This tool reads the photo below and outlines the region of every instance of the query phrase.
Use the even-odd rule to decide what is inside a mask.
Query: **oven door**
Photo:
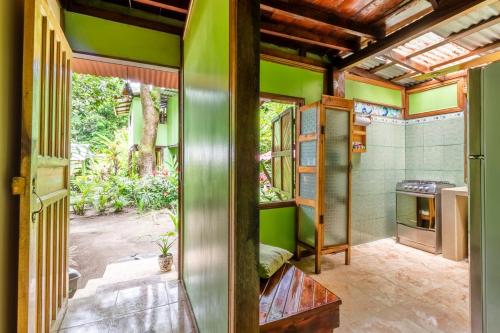
[[[435,231],[436,225],[435,195],[397,191],[396,194],[396,217],[397,223],[405,225],[412,228],[416,228]]]

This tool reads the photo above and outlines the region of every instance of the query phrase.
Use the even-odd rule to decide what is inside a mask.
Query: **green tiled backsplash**
[[[395,191],[396,183],[405,179],[418,179],[447,180],[461,187],[464,183],[464,121],[462,113],[410,121],[374,119],[373,123],[367,127],[367,153],[353,154],[352,191],[352,222],[352,244],[359,244],[395,235]]]

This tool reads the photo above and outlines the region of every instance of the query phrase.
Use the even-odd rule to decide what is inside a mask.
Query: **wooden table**
[[[259,316],[260,326],[260,332],[298,332],[331,333],[333,329],[339,327],[339,308],[341,301],[337,296],[307,275],[299,269],[288,263],[282,266],[270,279],[261,279],[260,294],[260,312]]]
[[[459,261],[468,257],[468,191],[467,187],[456,187],[452,188],[444,188],[441,193],[442,198],[441,202],[442,230],[442,253],[444,258]]]

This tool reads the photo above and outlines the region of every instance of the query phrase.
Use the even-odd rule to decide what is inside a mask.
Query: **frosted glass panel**
[[[299,178],[300,184],[300,195],[302,198],[311,199],[315,199],[316,197],[316,174],[308,173],[301,173]]]
[[[333,109],[326,109],[326,115],[325,138],[325,205],[324,228],[324,245],[326,246],[347,243],[348,204],[348,179],[349,157],[349,120],[350,113]]]
[[[311,246],[315,246],[315,210],[313,207],[302,205],[298,205],[298,217],[299,221],[298,236],[299,240]]]
[[[301,112],[301,117],[300,122],[301,129],[300,134],[302,135],[314,133],[316,132],[317,123],[316,118],[317,110],[314,108]]]
[[[316,142],[315,140],[313,141],[309,141],[301,142],[300,145],[300,165],[303,166],[315,166],[316,164]]]

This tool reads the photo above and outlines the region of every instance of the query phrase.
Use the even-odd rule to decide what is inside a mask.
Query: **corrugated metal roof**
[[[488,50],[478,55],[473,55],[466,58],[467,54],[476,49],[496,43],[500,41],[500,24],[496,24],[480,31],[466,36],[453,42],[442,45],[422,54],[412,57],[411,60],[422,65],[436,69],[447,67],[474,59],[482,55],[498,51],[500,46]],[[452,34],[465,30],[470,27],[481,22],[496,16],[500,16],[500,0],[494,3],[480,8],[452,21],[437,27],[432,31],[417,37],[409,42],[392,49],[406,58],[411,54],[440,42]],[[406,72],[395,65],[374,73],[384,79],[392,79]],[[423,81],[416,81],[410,77],[395,81],[404,85],[412,85]],[[367,69],[373,68],[374,57],[365,61],[359,66]],[[444,62],[449,62],[442,67],[436,66]],[[452,60],[459,57],[462,58],[454,62]]]
[[[74,58],[73,61],[73,71],[82,74],[89,74],[107,77],[118,77],[127,80],[139,82],[152,85],[158,87],[173,89],[178,89],[178,72],[168,69],[163,70],[159,68],[148,68],[122,64],[101,61],[88,59]]]

